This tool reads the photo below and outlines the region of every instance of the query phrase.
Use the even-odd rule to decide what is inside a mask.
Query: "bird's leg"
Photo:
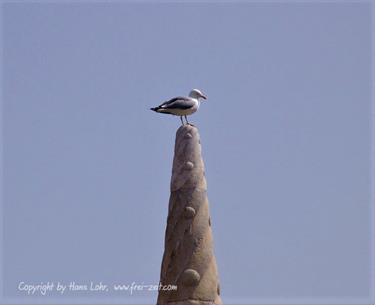
[[[180,118],[180,119],[182,123],[183,126],[184,124],[183,119],[181,115]]]
[[[187,124],[191,126],[196,126],[193,124],[188,122],[186,114],[185,117]]]

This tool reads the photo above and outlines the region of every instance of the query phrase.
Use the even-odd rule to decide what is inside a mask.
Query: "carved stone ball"
[[[187,269],[182,273],[181,278],[182,284],[186,286],[197,286],[200,280],[200,276],[198,272],[196,270],[192,269]]]
[[[190,170],[194,168],[194,164],[191,162],[189,161],[185,163],[185,169]]]
[[[196,213],[195,209],[191,207],[187,206],[189,207],[185,207],[185,213],[184,211],[185,218],[189,219],[194,217]]]

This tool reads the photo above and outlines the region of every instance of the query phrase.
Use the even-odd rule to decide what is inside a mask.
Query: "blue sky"
[[[24,297],[17,289],[18,282],[63,281],[121,283],[135,282],[149,284],[158,283],[163,249],[175,131],[180,125],[179,118],[155,114],[148,109],[173,96],[187,94],[193,88],[199,88],[208,95],[208,100],[190,120],[199,127],[205,163],[216,253],[224,302],[242,298],[366,298],[370,292],[370,151],[371,63],[371,10],[369,2],[324,2],[155,3],[114,2],[110,3],[41,3],[10,2],[2,4],[3,40],[3,101],[2,105],[3,131],[4,294],[10,297]],[[119,296],[133,300],[140,296],[155,300],[156,294],[148,292],[133,296]],[[114,293],[102,297],[120,297]]]

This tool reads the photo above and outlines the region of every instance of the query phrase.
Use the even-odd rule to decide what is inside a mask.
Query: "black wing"
[[[165,102],[158,106],[158,108],[171,109],[188,109],[194,106],[194,102],[190,99],[185,97],[175,97]]]

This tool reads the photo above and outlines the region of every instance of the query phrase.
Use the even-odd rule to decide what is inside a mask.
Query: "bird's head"
[[[203,99],[206,100],[207,98],[207,96],[203,94],[200,90],[196,89],[195,89],[191,90],[191,91],[189,95],[189,97],[199,100],[199,99]]]

